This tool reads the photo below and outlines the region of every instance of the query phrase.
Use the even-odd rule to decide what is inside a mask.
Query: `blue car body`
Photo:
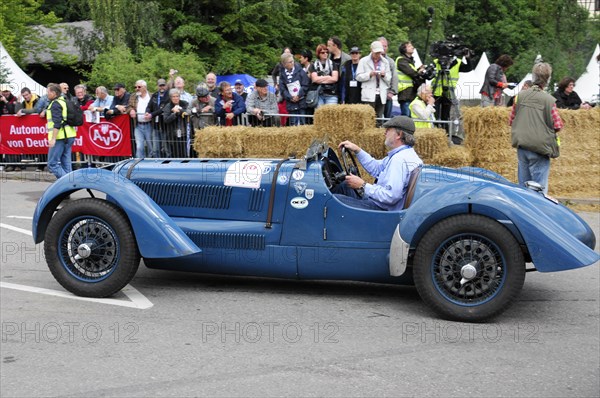
[[[340,161],[332,150],[322,144],[311,147],[304,159],[134,159],[118,163],[110,169],[81,169],[62,178],[48,188],[39,201],[33,220],[33,236],[36,243],[43,242],[47,227],[64,197],[77,190],[104,192],[107,201],[123,210],[131,227],[141,256],[148,267],[209,273],[305,279],[348,280],[400,284],[413,284],[411,268],[414,252],[429,229],[444,219],[463,214],[475,214],[494,220],[509,231],[521,248],[525,260],[532,262],[538,271],[549,272],[579,268],[595,263],[600,257],[594,250],[596,238],[587,223],[571,210],[540,193],[516,185],[488,170],[472,168],[455,169],[425,166],[416,180],[412,202],[407,209],[395,212],[364,210],[344,205],[331,194],[327,176],[329,169],[342,170]],[[393,240],[401,243],[403,248],[394,250]],[[390,272],[399,263],[403,263],[397,272]]]

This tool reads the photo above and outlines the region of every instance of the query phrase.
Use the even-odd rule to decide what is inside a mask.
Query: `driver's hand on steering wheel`
[[[359,189],[363,187],[365,183],[365,181],[361,178],[357,176],[350,174],[345,177],[345,179],[347,186],[353,189]]]
[[[338,147],[340,150],[344,147],[348,150],[356,154],[361,151],[361,148],[355,144],[351,142],[346,140],[346,141],[341,142]]]

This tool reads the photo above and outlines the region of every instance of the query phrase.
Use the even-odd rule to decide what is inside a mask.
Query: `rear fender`
[[[436,223],[444,218],[459,214],[471,213],[484,215],[495,219],[509,229],[519,243],[525,244],[529,255],[537,270],[544,272],[550,272],[578,268],[593,264],[600,259],[599,255],[562,227],[559,221],[545,216],[540,223],[540,209],[535,206],[536,199],[504,189],[500,186],[483,182],[478,184],[468,183],[456,183],[430,191],[410,206],[400,224],[400,235],[405,242],[409,242],[412,248],[416,247],[424,234]]]
[[[35,243],[43,242],[45,232],[49,222],[63,198],[73,192],[85,189],[95,190],[107,194],[107,199],[121,207],[126,213],[133,230],[141,255],[148,258],[167,258],[184,256],[202,252],[179,227],[170,218],[160,207],[132,182],[116,173],[101,169],[82,169],[71,173],[58,180],[47,189],[40,199],[35,210],[32,225],[33,238]]]

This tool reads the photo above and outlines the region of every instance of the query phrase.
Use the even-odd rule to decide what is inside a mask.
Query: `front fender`
[[[409,208],[401,222],[400,233],[403,240],[415,247],[422,236],[429,228],[442,219],[458,214],[470,213],[483,215],[494,218],[510,230],[518,241],[523,241],[536,268],[543,273],[578,268],[593,264],[600,259],[600,255],[582,242],[596,241],[592,231],[586,223],[568,209],[553,203],[537,193],[522,189],[507,188],[502,185],[484,182],[459,182],[439,187],[428,192]],[[565,224],[570,223],[569,229]]]
[[[122,208],[126,213],[133,230],[141,255],[147,258],[167,258],[184,256],[202,252],[190,239],[146,193],[129,180],[114,172],[101,169],[86,169],[75,171],[59,179],[46,190],[40,199],[35,210],[32,225],[33,238],[35,243],[43,242],[47,226],[57,207],[65,196],[76,190],[89,189],[105,193],[110,200]]]

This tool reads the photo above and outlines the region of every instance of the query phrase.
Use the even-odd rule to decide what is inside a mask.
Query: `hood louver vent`
[[[264,235],[252,234],[239,234],[217,233],[187,232],[187,234],[190,238],[198,247],[203,248],[238,249],[236,250],[265,250],[265,239]]]
[[[204,185],[177,183],[147,182],[141,181],[134,181],[134,183],[156,202],[160,206],[186,207],[220,209],[228,209],[230,204],[232,188],[224,186]]]

